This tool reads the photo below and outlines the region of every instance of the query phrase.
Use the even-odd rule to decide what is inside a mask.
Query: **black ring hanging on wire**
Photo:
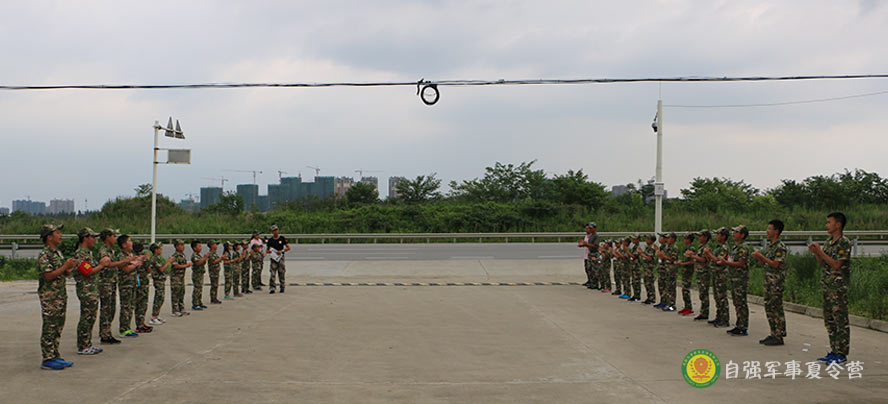
[[[425,105],[431,106],[437,103],[440,97],[439,91],[437,88],[437,84],[427,84],[422,87],[420,94],[420,97]],[[431,89],[434,93],[434,98],[427,98],[427,89]]]

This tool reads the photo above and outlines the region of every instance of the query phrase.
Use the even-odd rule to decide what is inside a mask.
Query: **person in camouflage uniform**
[[[219,277],[221,266],[222,258],[216,251],[219,244],[215,241],[212,240],[207,243],[208,247],[207,262],[209,278],[210,278],[210,300],[211,304],[221,304],[222,302],[218,299]]]
[[[715,230],[717,246],[712,250],[705,248],[704,251],[711,264],[710,268],[711,270],[716,306],[716,317],[708,322],[715,327],[728,327],[730,318],[728,297],[729,277],[729,270],[724,264],[719,263],[727,260],[730,252],[727,244],[727,240],[729,236],[729,229],[722,227]]]
[[[850,350],[850,332],[848,306],[848,292],[850,281],[850,273],[852,245],[849,239],[843,235],[844,230],[847,220],[844,214],[839,211],[828,214],[826,228],[831,237],[823,243],[823,247],[818,243],[811,243],[808,248],[815,256],[818,262],[823,268],[821,279],[824,323],[827,330],[830,342],[831,352],[818,360],[830,363],[845,363]]]
[[[116,344],[121,342],[113,337],[111,331],[111,326],[116,313],[117,305],[118,279],[119,268],[130,263],[131,259],[122,255],[115,247],[119,230],[107,228],[101,231],[99,235],[102,244],[98,251],[99,260],[109,259],[104,269],[99,274],[99,295],[100,299],[99,332],[102,344]]]
[[[262,248],[264,243],[260,238],[260,232],[255,231],[249,244],[251,252],[250,253],[250,263],[252,267],[252,286],[254,290],[262,290],[261,286],[265,286],[261,281],[261,274],[263,265],[264,255],[262,252]],[[258,256],[254,252],[258,252]]]
[[[162,246],[159,242],[149,245],[151,256],[147,263],[147,267],[153,282],[155,292],[153,301],[151,318],[149,325],[155,326],[164,324],[166,321],[159,316],[164,300],[166,276],[165,272],[174,260],[173,256],[165,260],[162,256]]]
[[[646,299],[641,303],[646,304],[652,304],[656,302],[655,285],[655,276],[654,272],[656,255],[655,244],[656,237],[652,234],[645,235],[646,245],[643,250],[640,246],[637,251],[643,270],[643,279],[646,295]]]
[[[124,256],[132,259],[129,263],[121,267],[118,276],[119,293],[120,299],[119,330],[120,335],[124,337],[137,337],[138,335],[131,326],[134,312],[136,281],[136,269],[142,265],[143,256],[135,254],[133,250],[133,243],[128,235],[121,235],[117,240],[119,246]]]
[[[786,335],[786,328],[783,301],[783,294],[785,285],[787,248],[780,238],[785,225],[781,220],[775,219],[768,223],[767,235],[770,242],[767,248],[761,251],[756,251],[751,254],[764,268],[764,295],[766,315],[768,319],[771,334],[758,342],[770,346],[784,345],[783,339]]]
[[[39,274],[38,295],[41,304],[42,324],[40,342],[42,358],[41,367],[45,369],[61,370],[73,364],[61,358],[58,349],[61,335],[65,324],[67,303],[67,294],[65,280],[77,266],[77,261],[73,257],[65,261],[58,247],[61,243],[61,233],[62,225],[58,226],[48,224],[41,227],[40,234],[44,247],[37,259],[37,270]]]
[[[250,259],[251,253],[248,242],[245,241],[241,243],[242,249],[240,260],[241,272],[241,289],[242,293],[250,294],[253,293],[251,287],[250,271],[251,265],[251,261]]]
[[[97,233],[85,226],[78,233],[78,247],[74,254],[74,258],[78,264],[77,270],[73,271],[76,284],[76,293],[80,303],[80,318],[77,328],[77,353],[83,355],[92,355],[101,353],[103,349],[92,346],[92,331],[97,318],[99,302],[98,281],[98,274],[110,260],[106,258],[101,262],[96,261],[90,249],[95,245]]]
[[[661,251],[659,255],[661,259],[665,260],[665,280],[664,284],[666,288],[665,292],[661,294],[661,302],[665,296],[665,303],[662,307],[662,311],[675,311],[675,302],[677,286],[677,280],[678,266],[680,254],[675,244],[677,237],[675,233],[671,232],[666,235],[667,246]]]
[[[698,290],[698,295],[700,302],[700,314],[693,319],[696,321],[708,321],[710,305],[709,291],[712,280],[712,276],[710,266],[710,262],[705,253],[708,249],[708,243],[711,238],[711,233],[707,230],[699,231],[698,248],[688,257],[694,261],[694,267],[696,275]]]
[[[172,257],[173,261],[172,269],[170,274],[171,306],[172,314],[175,318],[191,314],[184,310],[185,282],[185,277],[186,269],[192,266],[192,263],[187,260],[184,253],[184,249],[185,245],[183,240],[178,239],[174,241],[175,252]]]
[[[193,253],[191,257],[192,267],[192,281],[193,285],[192,294],[192,310],[196,311],[200,311],[208,307],[202,303],[202,291],[204,284],[205,266],[208,257],[202,256],[202,246],[200,242],[195,240],[191,242],[191,246]]]
[[[148,308],[150,285],[148,262],[150,258],[150,251],[144,251],[144,247],[142,243],[134,243],[133,250],[135,255],[141,256],[142,260],[142,264],[135,269],[135,276],[136,280],[134,294],[134,314],[136,327],[135,331],[138,333],[149,333],[153,331],[153,327],[147,324],[145,320]]]
[[[682,315],[689,315],[694,313],[692,306],[691,294],[691,290],[694,274],[694,249],[692,245],[697,236],[697,233],[686,233],[684,240],[685,249],[683,253],[684,260],[679,262],[679,267],[681,271],[682,283],[681,282],[683,305],[683,309],[678,312]]]
[[[584,267],[587,277],[587,282],[583,285],[590,289],[600,289],[598,264],[600,260],[598,253],[598,236],[596,233],[596,226],[594,222],[585,225],[586,235],[583,240],[578,241],[578,247],[585,248],[584,253]]]
[[[657,259],[656,266],[657,288],[659,296],[659,303],[653,306],[654,308],[661,309],[666,306],[666,302],[665,295],[667,278],[666,275],[666,260],[660,257],[661,252],[665,253],[666,243],[666,238],[665,233],[659,233],[657,236],[657,243],[652,246],[655,251],[655,258]]]
[[[601,292],[610,294],[612,285],[611,275],[612,259],[612,255],[610,252],[610,246],[611,242],[609,240],[601,244],[600,249],[601,258],[598,263],[599,277],[601,284]]]
[[[621,250],[622,248],[622,239],[614,240],[614,245],[611,250],[613,258],[613,266],[614,288],[612,295],[621,296],[624,294],[622,289],[623,287],[623,255]]]
[[[744,336],[748,335],[748,316],[749,312],[747,298],[749,278],[748,264],[748,260],[750,256],[750,249],[745,241],[748,236],[748,228],[742,224],[732,229],[733,233],[734,244],[728,256],[727,260],[719,260],[719,264],[727,266],[730,274],[731,286],[731,293],[737,319],[734,328],[726,332],[733,336]]]
[[[235,278],[235,271],[239,272],[239,267],[236,266],[234,257],[236,254],[235,250],[231,243],[225,242],[223,246],[222,262],[224,266],[223,270],[225,279],[224,290],[224,299],[229,300],[234,298],[232,297],[238,295],[238,290]]]
[[[640,249],[640,237],[638,234],[634,234],[631,238],[631,243],[627,249],[627,253],[629,260],[629,278],[632,289],[632,293],[629,301],[636,302],[641,301],[640,297],[641,295],[642,272],[641,261],[638,252]]]

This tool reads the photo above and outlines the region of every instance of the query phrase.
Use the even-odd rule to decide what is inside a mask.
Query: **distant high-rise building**
[[[222,188],[220,187],[201,187],[200,190],[200,208],[205,209],[212,205],[221,202]]]
[[[337,199],[343,198],[347,192],[355,183],[354,179],[349,177],[337,177],[334,181],[334,193]]]
[[[73,200],[66,200],[54,199],[50,201],[48,213],[51,214],[67,214],[75,212]]]
[[[628,186],[624,185],[616,185],[612,187],[612,191],[611,191],[613,196],[620,196],[629,192],[629,190]]]
[[[200,210],[200,203],[193,200],[194,199],[183,199],[178,203],[179,207],[188,212],[193,213]]]
[[[388,182],[389,189],[388,194],[388,198],[395,198],[401,195],[399,194],[396,189],[398,183],[402,181],[406,181],[407,178],[399,176],[392,176],[394,177],[389,177]]]
[[[5,216],[10,214],[10,209],[5,207],[0,207],[0,216]]]
[[[42,202],[26,200],[14,200],[13,202],[12,211],[14,212],[21,211],[33,215],[42,215],[46,213],[46,204]]]
[[[240,184],[236,186],[237,193],[242,199],[244,203],[244,208],[247,210],[251,210],[253,205],[257,205],[261,210],[261,205],[258,199],[258,185],[250,184]]]

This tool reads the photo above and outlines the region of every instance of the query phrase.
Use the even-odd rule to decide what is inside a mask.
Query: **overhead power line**
[[[834,97],[813,99],[780,102],[764,103],[742,104],[727,104],[703,105],[664,104],[663,107],[678,108],[732,108],[755,107],[763,107],[791,105],[826,102],[834,101],[888,94],[888,90],[882,91],[868,93]]]

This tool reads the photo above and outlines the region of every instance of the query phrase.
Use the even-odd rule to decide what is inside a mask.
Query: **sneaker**
[[[101,343],[106,344],[119,344],[122,342],[113,337],[108,337],[110,338],[103,338],[101,339]]]
[[[266,284],[260,282],[259,285],[260,286],[266,286]]]
[[[69,367],[73,366],[73,362],[67,361],[61,358],[57,358],[53,360],[61,364],[65,367]]]
[[[158,326],[163,324],[163,322],[162,322],[157,319],[151,319],[150,321],[149,319],[148,325],[153,326]]]
[[[192,306],[192,310],[195,311],[202,311],[203,309],[203,307],[201,306]]]
[[[91,346],[81,350],[76,351],[78,355],[95,355],[104,351],[100,348],[94,347],[95,346]]]
[[[236,297],[244,297],[244,294],[240,293],[239,293],[234,296]]]
[[[774,338],[772,335],[768,335],[768,336],[760,340],[759,343],[762,344],[767,343],[765,342],[769,341]]]
[[[54,360],[46,360],[48,361],[44,361],[40,364],[42,369],[55,370],[61,370],[65,369],[66,366]]]
[[[722,328],[729,327],[729,323],[727,322],[717,322],[712,325],[717,328]]]
[[[611,293],[611,290],[608,288],[604,288],[600,290],[602,291],[600,292],[605,293]]]
[[[718,322],[717,317],[716,319],[710,320],[707,322],[712,325],[713,325]]]
[[[249,294],[251,294],[254,293],[250,290],[246,290],[244,293]]]
[[[630,296],[626,294],[623,294],[618,297],[621,299],[630,299]]]
[[[233,300],[233,297],[231,296],[224,296],[224,298],[222,299],[227,300]],[[235,296],[237,296],[236,294]]]
[[[672,306],[666,306],[661,310],[668,312],[675,311],[675,308]]]
[[[837,354],[835,354],[832,361],[828,362],[829,364],[833,363],[842,364],[848,361],[845,355]]]
[[[819,358],[816,360],[823,362],[830,363],[835,359],[836,355],[835,353],[829,352],[826,356]]]
[[[681,315],[687,314],[688,310],[687,308],[684,308],[679,311],[678,310],[678,314],[683,314]]]
[[[182,311],[180,314],[183,316],[187,316],[191,314],[191,313],[186,311]]]
[[[659,309],[663,309],[661,308],[665,307],[665,304],[661,303],[654,305],[653,308]]]
[[[153,328],[147,325],[144,325],[134,330],[138,333],[151,333],[153,330]]]
[[[275,292],[275,291],[273,288],[269,290],[269,294],[274,294]]]
[[[279,289],[279,293],[284,293],[284,287],[282,287]]]
[[[133,337],[137,337],[140,335],[134,331],[130,329],[123,332],[121,334],[122,337],[132,338]]]
[[[632,297],[628,300],[631,302],[639,302],[640,300],[640,298],[636,297]]]
[[[158,321],[164,324],[168,321],[163,318],[158,316],[157,318],[157,322]]]
[[[583,282],[582,286],[589,287],[591,288],[591,283],[592,282],[588,281],[584,283]]]
[[[173,312],[172,315],[174,317],[181,317],[184,315],[180,312]]]
[[[253,288],[253,290],[260,291],[263,289],[259,286],[257,286]]]
[[[743,330],[735,327],[734,329],[730,330],[727,332],[729,335],[736,336],[747,336],[748,334],[746,330]]]
[[[201,307],[203,309],[207,309],[208,307],[208,306],[201,304],[200,308]]]
[[[708,316],[706,315],[701,314],[694,318],[694,321],[708,321]]]
[[[211,301],[211,304],[219,304],[223,303],[219,300],[215,300]]]
[[[653,303],[653,301],[649,299],[646,300],[641,303],[647,305],[648,305]]]
[[[681,311],[683,311],[682,315],[686,316],[694,314],[694,312],[692,309],[688,308],[685,308]]]
[[[764,342],[763,344],[767,346],[780,346],[784,345],[784,343],[783,338],[779,337],[772,337],[772,338]]]
[[[619,291],[613,291],[611,294],[611,295],[620,296],[622,293]]]

